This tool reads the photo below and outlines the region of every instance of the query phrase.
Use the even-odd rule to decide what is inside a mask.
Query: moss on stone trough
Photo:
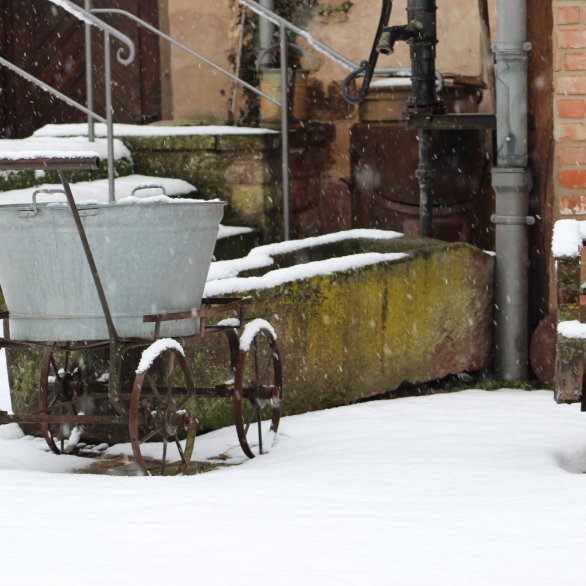
[[[298,413],[345,404],[395,389],[403,383],[418,383],[465,371],[471,371],[490,366],[492,359],[493,319],[493,257],[469,245],[460,243],[449,244],[419,237],[403,237],[389,240],[358,240],[340,244],[337,254],[373,250],[389,252],[408,252],[405,257],[335,273],[297,280],[269,288],[237,292],[252,297],[251,306],[247,308],[247,317],[263,317],[274,325],[282,358],[285,414]],[[198,387],[216,384],[230,378],[228,346],[222,334],[184,341]],[[10,352],[10,371],[13,388],[13,404],[19,409],[35,405],[39,359],[20,352]],[[231,400],[197,400],[198,418],[202,429],[216,428],[232,422],[232,404]],[[297,259],[335,256],[336,246],[329,246],[302,250],[276,259],[278,265],[294,264]]]
[[[252,295],[253,303],[246,311],[249,317],[263,317],[274,325],[283,362],[284,408],[286,414],[298,413],[345,404],[392,390],[406,382],[417,383],[490,366],[492,359],[493,258],[468,244],[448,244],[416,237],[405,237],[392,240],[348,241],[340,244],[342,250],[409,251],[404,259],[384,262],[338,273],[299,280],[276,287],[238,293]],[[227,351],[218,340],[210,338],[189,342],[188,353],[198,381],[205,380],[211,371],[213,380],[222,380],[218,367],[227,364]],[[231,404],[202,404],[198,417],[204,428],[211,428],[231,421]],[[336,244],[320,248],[304,249],[279,260],[288,265],[295,256],[310,259],[332,257]]]

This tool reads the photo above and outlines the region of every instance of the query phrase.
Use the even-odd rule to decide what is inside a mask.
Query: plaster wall
[[[167,0],[170,34],[232,72],[234,67],[228,62],[228,55],[236,49],[238,38],[236,23],[239,7],[237,0]],[[174,119],[226,120],[232,88],[231,82],[177,49],[171,49],[170,64],[172,84],[172,115]],[[438,7],[438,67],[441,71],[472,75],[481,74],[480,30],[477,3],[466,0],[451,0],[448,8],[440,3]],[[320,40],[358,63],[368,55],[379,16],[379,4],[373,7],[372,0],[356,0],[347,13],[340,12],[321,17],[315,14],[300,14],[301,24]],[[325,91],[338,92],[338,85],[348,72],[308,47],[305,65],[311,69],[313,80],[323,83]],[[380,67],[409,67],[408,49],[402,42],[394,55],[380,59]],[[391,24],[403,24],[406,20],[406,0],[397,0],[394,4]],[[339,127],[339,153],[348,152],[348,133],[344,127]],[[348,129],[358,116],[354,108],[344,113]],[[347,161],[340,166],[340,173],[347,176]],[[325,3],[334,7],[341,4],[340,0],[331,0]],[[332,113],[333,117],[339,119],[339,115]]]

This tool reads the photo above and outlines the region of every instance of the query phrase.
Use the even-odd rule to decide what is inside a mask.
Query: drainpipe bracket
[[[532,50],[532,43],[528,41],[516,43],[499,42],[495,42],[490,45],[494,53],[499,54],[513,54],[524,53],[528,52]]]
[[[531,216],[500,215],[496,214],[492,214],[490,218],[491,222],[498,225],[522,225],[533,226],[536,221],[535,217]]]

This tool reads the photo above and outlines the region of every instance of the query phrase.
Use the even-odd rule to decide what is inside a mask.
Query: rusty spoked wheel
[[[245,454],[250,458],[268,452],[275,441],[282,410],[282,383],[281,360],[274,335],[266,328],[261,328],[254,336],[248,348],[240,349],[237,356],[233,398],[235,423],[240,444]]]
[[[152,351],[153,359],[149,367],[137,373],[132,390],[129,414],[130,439],[135,462],[140,472],[145,475],[172,475],[186,473],[191,459],[195,440],[196,426],[195,418],[187,412],[186,406],[194,398],[194,384],[189,367],[182,353],[176,348],[165,348],[159,351],[155,343],[146,351]],[[147,444],[152,441],[162,442],[162,454],[157,447],[152,451]],[[176,448],[178,455],[173,462],[169,452],[169,446]],[[185,438],[185,446],[180,442]]]
[[[76,350],[55,350],[50,347],[46,347],[42,354],[39,400],[39,413],[44,414],[71,416],[78,414],[78,409],[89,411],[84,403],[84,395],[87,386],[100,375],[94,371],[93,356],[96,353]],[[64,423],[41,423],[41,430],[48,446],[56,454],[68,453],[73,451],[83,432],[82,426],[70,422]]]

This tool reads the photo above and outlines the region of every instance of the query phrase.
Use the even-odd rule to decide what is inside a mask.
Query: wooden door
[[[0,26],[0,48],[7,59],[81,104],[86,104],[85,41],[83,25],[67,12],[49,2],[31,2],[27,0],[4,0]],[[134,63],[128,66],[121,65],[116,58],[116,51],[120,46],[116,40],[112,42],[113,92],[114,120],[118,122],[144,122],[160,119],[159,53],[158,40],[123,16],[104,16],[103,19],[129,36],[136,44],[137,54]],[[86,120],[85,115],[11,72],[1,71],[0,117],[3,136],[17,137],[30,135],[34,130],[48,123],[79,122]],[[105,116],[103,33],[92,27],[92,44],[94,59],[94,109],[99,115]],[[156,26],[158,22],[158,0],[94,0],[95,8],[109,7],[127,10]]]

